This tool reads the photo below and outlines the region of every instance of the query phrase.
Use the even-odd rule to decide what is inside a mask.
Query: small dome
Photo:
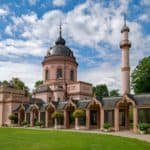
[[[125,32],[125,31],[129,32],[130,30],[128,26],[124,25],[121,30],[121,33]]]
[[[69,48],[64,44],[66,43],[61,34],[61,27],[60,30],[59,36],[55,43],[55,46],[51,47],[47,52],[47,57],[50,56],[64,56],[73,57],[74,58],[73,52],[72,52],[70,48]]]
[[[48,55],[51,56],[55,56],[53,55],[58,56],[65,56],[74,57],[73,54],[73,53],[67,46],[60,44],[56,44],[56,45],[48,50]]]
[[[61,36],[56,40],[55,44],[57,45],[61,44],[59,45],[65,45],[65,41]]]

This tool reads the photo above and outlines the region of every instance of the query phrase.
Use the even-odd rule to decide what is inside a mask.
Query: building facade
[[[122,38],[121,39],[120,46],[122,54],[121,76],[122,80],[122,96],[116,97],[108,97],[100,98],[92,96],[92,84],[77,80],[77,70],[78,64],[74,55],[71,49],[66,46],[66,41],[62,38],[61,27],[60,28],[59,36],[55,43],[55,45],[48,50],[47,53],[42,62],[43,75],[43,84],[38,87],[34,90],[32,98],[26,97],[24,92],[15,89],[11,87],[0,87],[0,125],[7,125],[11,124],[8,118],[10,114],[14,113],[18,119],[18,125],[21,126],[23,121],[27,121],[32,128],[37,122],[43,122],[45,127],[65,128],[98,129],[104,130],[103,129],[105,123],[109,123],[112,130],[117,131],[125,129],[131,129],[135,132],[137,132],[137,126],[141,119],[140,114],[143,113],[142,121],[150,123],[150,94],[136,95],[130,95],[130,76],[129,53],[129,48],[132,46],[128,38],[129,29],[125,23],[121,31]],[[77,110],[82,110],[85,114],[83,117],[73,118],[73,112]],[[61,117],[53,117],[54,112],[61,114]]]

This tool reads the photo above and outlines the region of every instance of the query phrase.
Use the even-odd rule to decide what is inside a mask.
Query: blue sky
[[[120,31],[123,24],[123,14],[127,13],[127,24],[130,29],[130,40],[132,43],[132,47],[130,51],[130,62],[132,70],[137,65],[139,60],[144,57],[150,55],[149,46],[150,48],[150,29],[149,25],[150,21],[150,0],[0,0],[0,76],[0,80],[10,80],[13,76],[18,77],[22,80],[32,89],[35,81],[42,78],[42,72],[41,62],[49,47],[53,46],[58,36],[59,21],[62,20],[63,28],[63,36],[65,39],[67,44],[73,51],[79,64],[78,73],[78,79],[84,81],[93,83],[94,85],[99,84],[106,83],[110,89],[120,89],[120,78],[121,50],[119,49],[120,35]]]

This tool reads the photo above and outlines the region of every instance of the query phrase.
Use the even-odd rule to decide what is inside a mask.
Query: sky
[[[60,20],[62,23],[62,31],[63,37],[66,41],[66,45],[70,47],[74,53],[79,64],[78,69],[78,80],[89,82],[94,85],[106,83],[109,89],[120,89],[121,84],[120,79],[121,51],[119,47],[120,37],[121,36],[120,31],[124,23],[123,18],[123,14],[126,13],[127,19],[126,23],[130,29],[129,38],[132,44],[130,51],[130,58],[131,72],[142,58],[150,55],[150,26],[149,28],[150,20],[150,0],[0,0],[0,80],[9,80],[13,77],[18,77],[28,85],[30,89],[33,89],[35,81],[42,79],[42,68],[41,63],[48,49],[53,46],[58,35]]]

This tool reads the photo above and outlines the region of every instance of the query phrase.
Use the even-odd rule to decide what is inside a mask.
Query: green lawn
[[[77,133],[58,131],[50,131],[25,129],[7,128],[0,128],[0,150],[146,150],[150,149],[150,143],[143,142],[138,140],[119,137],[107,135],[92,134],[84,133]]]

